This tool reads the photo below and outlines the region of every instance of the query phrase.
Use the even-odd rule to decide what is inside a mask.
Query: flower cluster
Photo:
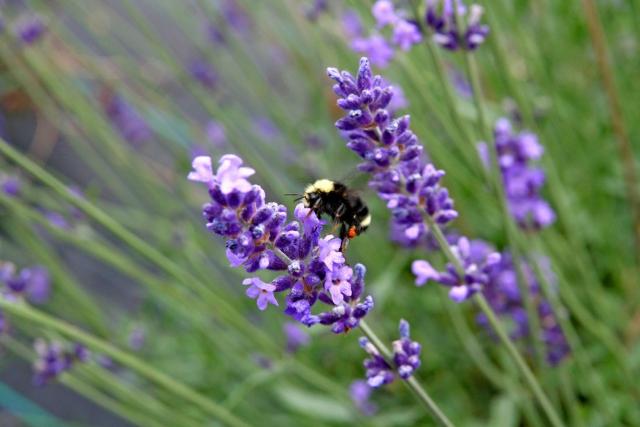
[[[150,139],[152,135],[151,130],[142,116],[125,98],[117,94],[109,93],[105,91],[101,96],[102,104],[105,114],[124,139],[133,144],[139,144]]]
[[[201,59],[195,59],[189,63],[188,69],[191,76],[194,79],[204,87],[208,89],[213,89],[217,85],[218,79],[218,75],[210,63],[205,60]]]
[[[509,320],[512,325],[510,333],[511,338],[515,340],[527,340],[531,333],[529,325],[529,321],[518,282],[518,277],[511,255],[506,252],[489,273],[489,282],[483,289],[483,293],[491,307],[499,317]],[[562,315],[561,313],[555,314],[549,302],[542,295],[540,284],[530,265],[526,262],[522,262],[521,268],[528,291],[537,312],[541,329],[541,339],[545,345],[547,362],[553,366],[559,364],[571,351],[563,331],[557,320],[557,315]],[[550,284],[555,284],[555,278],[545,258],[537,261],[542,268],[546,281]],[[491,250],[489,245],[480,242],[476,245],[478,256]],[[489,330],[492,330],[485,315],[478,313],[477,322]]]
[[[313,22],[318,20],[321,15],[327,11],[329,7],[328,0],[313,0],[312,5],[305,11],[305,15],[308,20]]]
[[[81,344],[75,344],[70,348],[58,342],[54,342],[48,343],[41,339],[37,339],[34,343],[34,347],[38,357],[33,365],[34,375],[34,384],[41,386],[56,378],[64,372],[72,368],[74,362],[84,362],[88,361],[90,354],[89,350]]]
[[[3,296],[12,298],[25,297],[31,302],[38,304],[44,303],[48,300],[50,291],[50,281],[49,274],[46,268],[41,266],[34,266],[22,269],[18,271],[12,262],[0,263],[0,286],[0,292]]]
[[[357,380],[352,382],[349,389],[349,393],[353,403],[364,416],[373,416],[378,410],[378,406],[369,400],[373,389],[363,380]]]
[[[393,2],[389,0],[377,0],[372,7],[372,13],[376,21],[377,30],[367,37],[363,35],[362,27],[356,15],[348,15],[348,19],[342,19],[348,37],[352,39],[351,45],[354,50],[370,57],[372,62],[378,66],[385,67],[392,59],[394,55],[394,49],[387,39],[377,31],[387,27],[391,27],[391,42],[403,51],[409,51],[413,45],[422,42],[422,36],[419,25],[410,19],[406,19],[404,11],[396,11]]]
[[[6,298],[10,299],[27,298],[31,303],[40,304],[44,303],[48,300],[50,292],[50,280],[48,270],[41,266],[34,266],[17,271],[15,265],[9,262],[0,262],[0,298]],[[0,335],[9,330],[9,324],[0,310]]]
[[[428,27],[434,31],[433,38],[434,42],[446,49],[453,51],[460,49],[472,51],[484,42],[489,32],[489,27],[480,23],[483,12],[483,8],[477,4],[472,4],[467,12],[466,6],[459,0],[454,2],[454,0],[427,0],[427,8],[425,20]]]
[[[15,176],[10,175],[0,174],[0,188],[2,192],[6,195],[10,197],[19,197],[21,193],[22,188],[22,184],[20,180]]]
[[[425,160],[423,148],[415,134],[409,129],[410,117],[406,115],[395,119],[387,108],[394,96],[394,89],[385,83],[381,76],[373,77],[368,58],[361,58],[357,77],[335,68],[328,68],[327,75],[337,83],[332,88],[339,98],[336,104],[347,113],[335,123],[347,142],[347,146],[364,160],[359,169],[372,175],[369,184],[387,204],[392,214],[392,228],[397,240],[407,244],[415,244],[426,239],[429,231],[424,222],[424,216],[428,216],[438,224],[443,225],[458,217],[448,191],[439,184],[445,172],[437,169]]]
[[[486,252],[479,255],[475,245],[472,245],[466,237],[460,237],[456,244],[450,246],[451,251],[465,271],[461,274],[453,263],[448,263],[443,271],[439,272],[428,262],[424,260],[417,260],[412,263],[412,271],[416,278],[416,285],[421,286],[428,281],[434,281],[450,288],[449,297],[456,302],[461,302],[468,299],[475,293],[483,290],[488,284],[490,279],[489,274],[497,263],[501,261],[501,255],[496,252]]]
[[[373,298],[369,296],[360,301],[364,288],[365,267],[359,264],[352,267],[346,264],[341,250],[341,240],[331,235],[321,236],[324,224],[315,214],[300,204],[294,210],[295,220],[287,221],[287,207],[271,202],[266,202],[264,190],[260,186],[251,184],[246,178],[254,174],[254,170],[243,165],[243,160],[234,155],[225,155],[220,159],[217,173],[213,174],[211,158],[206,156],[196,157],[193,162],[194,170],[187,177],[191,180],[207,183],[211,200],[202,209],[210,231],[226,238],[226,255],[232,266],[241,267],[248,273],[264,270],[285,272],[269,282],[265,282],[258,277],[251,277],[244,280],[247,296],[256,300],[259,309],[264,310],[270,304],[279,305],[274,294],[287,292],[285,313],[306,326],[317,324],[332,325],[332,331],[336,333],[346,332],[357,326],[359,322],[373,307]],[[319,301],[329,306],[329,311],[313,315],[312,308]]]
[[[364,363],[366,370],[367,385],[375,388],[393,382],[397,374],[401,379],[406,380],[412,376],[414,371],[421,365],[420,359],[421,345],[417,342],[411,341],[409,333],[409,324],[406,320],[402,319],[399,325],[400,339],[392,342],[393,356],[393,365],[382,356],[379,351],[367,338],[361,337],[360,342],[361,347],[369,354],[370,358],[366,359]]]
[[[509,119],[503,118],[497,121],[494,129],[495,147],[509,209],[519,226],[525,229],[540,229],[551,225],[555,220],[555,213],[548,203],[541,197],[540,190],[545,181],[545,175],[543,169],[530,166],[530,162],[539,159],[544,152],[543,146],[539,143],[536,135],[530,132],[514,133]],[[488,164],[488,158],[486,145],[480,145],[482,155]]]
[[[301,329],[300,325],[298,323],[288,322],[283,325],[283,331],[285,335],[286,339],[286,349],[288,353],[294,353],[301,347],[309,345],[310,338],[309,334],[305,330]]]
[[[17,19],[13,28],[15,36],[25,45],[31,45],[41,39],[45,33],[47,28],[45,22],[39,15],[33,14],[25,14]]]

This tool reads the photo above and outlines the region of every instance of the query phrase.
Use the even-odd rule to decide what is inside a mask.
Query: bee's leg
[[[334,235],[338,227],[339,225],[340,227],[340,223],[336,222],[335,222],[329,234],[330,234]]]
[[[341,224],[340,237],[342,241],[340,251],[343,252],[346,250],[349,242],[348,233],[348,229],[347,224],[343,223]]]
[[[309,218],[311,214],[315,212],[318,217],[320,217],[321,213],[322,212],[317,212],[317,209],[320,204],[320,202],[318,201],[309,207],[309,211],[306,216],[306,218]]]
[[[345,253],[347,249],[348,245],[351,239],[345,238],[341,240],[343,241],[342,242],[340,252]]]

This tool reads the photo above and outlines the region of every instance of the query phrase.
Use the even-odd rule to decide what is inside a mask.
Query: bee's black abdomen
[[[326,214],[341,225],[340,232],[340,237],[344,239],[354,237],[366,230],[370,222],[369,210],[360,197],[355,193],[351,191],[342,183],[325,180],[320,180],[308,187],[305,193],[305,200],[310,208],[319,215]]]

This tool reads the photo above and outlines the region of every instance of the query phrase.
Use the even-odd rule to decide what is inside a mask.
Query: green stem
[[[155,383],[163,387],[168,391],[189,401],[207,412],[211,415],[234,427],[248,427],[246,423],[228,411],[223,407],[194,391],[185,385],[175,380],[169,376],[152,368],[148,364],[102,340],[98,339],[74,326],[34,309],[23,303],[18,303],[0,299],[0,307],[13,315],[58,332],[70,338],[81,342],[96,351],[103,353],[112,358],[117,362]]]
[[[442,426],[449,427],[455,426],[442,411],[416,379],[413,375],[408,380],[404,381],[407,385],[416,395],[418,399],[422,402],[432,415]],[[393,355],[390,351],[364,320],[360,320],[360,327],[363,332],[371,342],[380,352],[391,366],[393,366]]]
[[[634,151],[625,122],[620,100],[616,86],[615,77],[608,50],[604,32],[594,0],[581,0],[582,5],[586,18],[596,59],[596,64],[602,79],[602,83],[606,96],[614,134],[618,141],[617,145],[619,158],[623,171],[624,184],[632,216],[636,267],[640,261],[640,194],[638,186],[638,175]]]
[[[474,299],[488,319],[492,327],[516,364],[521,374],[525,379],[552,425],[555,427],[562,427],[564,425],[556,411],[539,384],[534,375],[506,333],[489,304],[481,293],[476,293]]]

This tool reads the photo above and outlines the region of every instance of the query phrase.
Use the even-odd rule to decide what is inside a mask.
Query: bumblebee
[[[371,218],[368,208],[358,195],[352,190],[340,182],[336,182],[326,179],[321,179],[307,186],[302,197],[305,207],[309,208],[319,216],[326,213],[335,223],[340,225],[340,237],[346,244],[346,239],[352,239],[366,230],[370,224]]]

